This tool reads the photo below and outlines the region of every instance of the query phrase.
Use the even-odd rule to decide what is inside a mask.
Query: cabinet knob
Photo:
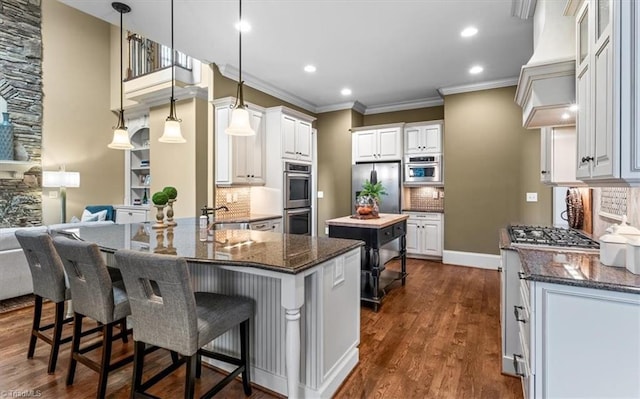
[[[546,174],[549,173],[545,170],[542,170],[541,173],[542,174]]]

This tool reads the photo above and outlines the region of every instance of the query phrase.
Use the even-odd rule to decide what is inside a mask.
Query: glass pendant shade
[[[115,149],[124,150],[128,150],[133,149],[133,145],[130,142],[128,133],[127,128],[124,124],[124,111],[120,110],[119,113],[119,120],[118,125],[114,128],[112,143],[108,144],[108,148]]]
[[[250,124],[249,113],[243,106],[236,106],[232,111],[231,118],[231,122],[228,128],[225,129],[225,133],[229,135],[238,136],[250,136],[255,135],[255,131],[251,128]]]
[[[159,139],[160,142],[167,143],[185,143],[186,141],[181,133],[181,128],[179,120],[167,118],[165,124],[163,135]]]

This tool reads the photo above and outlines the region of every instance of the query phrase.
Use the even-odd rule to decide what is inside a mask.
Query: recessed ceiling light
[[[244,20],[241,20],[241,21],[237,23],[234,25],[236,30],[238,30],[244,33],[244,32],[248,32],[251,31],[251,26],[248,21]]]
[[[561,118],[564,120],[566,120],[570,118],[570,114],[569,114],[565,112],[565,114],[564,112],[561,116]]]
[[[576,112],[578,109],[578,105],[576,104],[572,104],[571,106],[570,104],[569,110],[573,112]]]
[[[475,66],[474,66],[469,69],[469,73],[474,74],[478,74],[482,72],[484,67],[477,65]]]
[[[470,37],[475,35],[478,33],[478,29],[472,26],[470,26],[466,28],[459,34],[463,37]]]
[[[304,67],[304,71],[310,73],[316,72],[316,67],[313,65],[309,64]]]
[[[348,96],[352,94],[352,93],[351,89],[347,88],[343,88],[341,91],[341,94],[344,96]]]

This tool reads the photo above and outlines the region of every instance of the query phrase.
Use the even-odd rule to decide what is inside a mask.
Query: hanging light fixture
[[[231,116],[231,122],[229,127],[225,129],[226,134],[238,136],[248,136],[255,135],[255,131],[251,128],[250,123],[249,114],[244,103],[243,93],[242,68],[242,0],[239,0],[239,51],[239,75],[236,101]]]
[[[174,71],[175,67],[174,58],[175,54],[174,45],[174,13],[173,0],[171,0],[171,88],[170,109],[170,113],[166,120],[163,134],[159,139],[160,142],[167,143],[185,143],[186,141],[182,135],[180,124],[181,120],[176,117],[174,90],[175,82]]]
[[[123,14],[131,12],[131,8],[126,4],[118,2],[113,2],[112,6],[116,11],[120,13],[120,35],[119,39],[120,43],[120,107],[117,126],[114,129],[112,142],[107,146],[112,149],[128,150],[133,148],[130,142],[128,132],[124,120],[123,95],[123,50],[122,46],[123,28]]]

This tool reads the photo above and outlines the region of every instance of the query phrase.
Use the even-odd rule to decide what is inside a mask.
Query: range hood
[[[563,15],[564,7],[564,2],[556,0],[537,0],[534,18],[534,53],[526,65],[522,66],[516,93],[515,101],[523,110],[523,126],[530,129],[553,126],[568,126],[575,125],[576,118],[575,111],[568,110],[570,106],[575,103],[575,30],[573,17]]]

